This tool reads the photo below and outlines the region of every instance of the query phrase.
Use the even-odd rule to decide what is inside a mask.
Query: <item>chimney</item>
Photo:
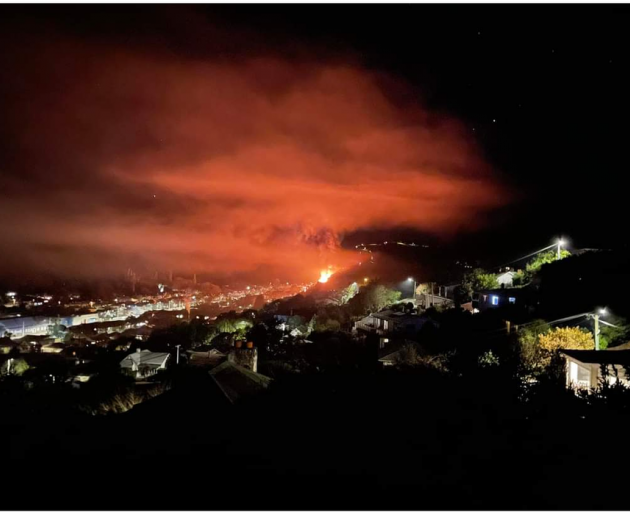
[[[252,341],[247,341],[245,347],[243,347],[243,342],[238,340],[235,344],[235,348],[228,355],[228,360],[234,363],[252,371],[257,373],[257,368],[258,352]]]
[[[138,347],[136,350],[136,353],[140,353],[141,352],[141,348]]]

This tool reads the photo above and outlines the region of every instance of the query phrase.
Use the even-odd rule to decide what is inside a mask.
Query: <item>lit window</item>
[[[509,297],[509,302],[513,304],[516,302],[516,301],[515,297]]]
[[[494,305],[498,305],[499,303],[499,297],[495,295],[492,295],[491,298],[491,304]]]
[[[575,387],[580,388],[590,388],[590,370],[579,365],[572,361],[569,366],[570,366],[570,381]]]

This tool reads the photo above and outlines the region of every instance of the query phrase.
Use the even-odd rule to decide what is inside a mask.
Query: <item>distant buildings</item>
[[[5,336],[9,332],[14,340],[29,335],[45,335],[49,333],[49,328],[52,324],[51,319],[46,317],[15,317],[17,318],[0,319],[0,337]]]

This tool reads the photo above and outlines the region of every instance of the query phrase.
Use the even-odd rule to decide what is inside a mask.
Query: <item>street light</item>
[[[565,243],[562,239],[558,239],[557,246],[557,260],[560,260],[561,256],[561,246]]]
[[[606,308],[601,308],[595,313],[587,315],[594,320],[594,328],[595,348],[596,352],[600,350],[599,335],[600,335],[599,324],[599,316],[606,316],[607,312]]]
[[[416,283],[415,278],[411,277],[408,277],[408,281],[413,282],[413,293],[412,297],[415,303],[416,295]]]

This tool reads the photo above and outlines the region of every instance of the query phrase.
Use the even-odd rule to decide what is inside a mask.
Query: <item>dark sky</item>
[[[0,86],[0,182],[5,198],[0,205],[0,235],[9,248],[0,259],[2,274],[36,271],[91,275],[113,273],[127,266],[226,273],[280,274],[304,278],[326,263],[344,264],[354,257],[339,247],[372,236],[423,236],[486,257],[509,258],[548,244],[560,233],[580,247],[608,247],[625,243],[621,235],[626,203],[625,173],[628,107],[628,6],[544,5],[185,6],[106,6],[0,6],[3,79]]]

